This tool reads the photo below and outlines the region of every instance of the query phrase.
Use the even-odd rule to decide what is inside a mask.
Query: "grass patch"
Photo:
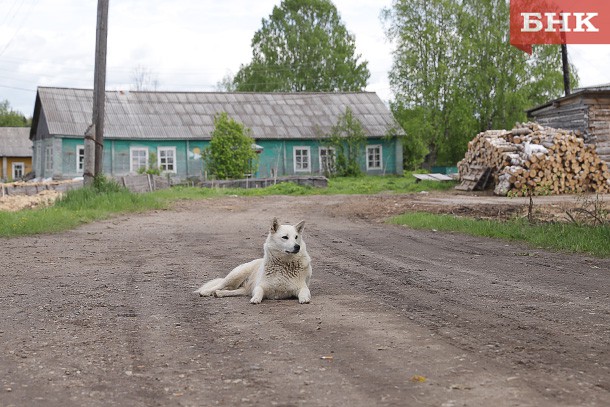
[[[457,184],[453,182],[444,182],[424,181],[417,183],[411,172],[402,176],[372,176],[352,177],[330,178],[327,188],[319,188],[298,185],[290,182],[285,182],[263,188],[242,189],[238,188],[206,188],[176,187],[169,190],[156,191],[154,194],[160,198],[172,200],[179,199],[201,199],[234,195],[243,196],[295,195],[326,195],[349,194],[375,194],[383,192],[404,193],[413,193],[436,190],[441,191],[453,188]]]
[[[287,183],[256,189],[178,187],[145,194],[135,194],[121,188],[117,184],[103,180],[97,181],[94,187],[70,191],[52,207],[14,212],[0,212],[0,237],[12,237],[45,233],[55,233],[71,229],[85,223],[106,219],[115,214],[134,213],[166,208],[173,200],[196,200],[234,195],[245,196],[292,195],[374,194],[384,192],[407,193],[436,190],[447,190],[454,186],[455,182],[442,182],[424,181],[417,183],[410,172],[403,176],[372,176],[337,178],[330,179],[328,188],[316,188]],[[443,231],[453,231],[478,236],[523,241],[537,247],[570,252],[586,253],[601,257],[610,257],[610,226],[587,227],[570,224],[549,224],[531,225],[524,220],[516,220],[504,222],[463,218],[450,215],[437,215],[425,213],[408,213],[391,219],[391,223],[406,225],[418,229],[433,229]]]
[[[337,178],[330,179],[328,188],[317,188],[285,182],[264,188],[252,189],[226,188],[200,188],[178,187],[145,194],[135,194],[102,177],[95,180],[93,187],[70,191],[52,207],[14,212],[0,212],[0,237],[11,237],[44,233],[55,233],[71,229],[85,223],[106,219],[115,214],[142,212],[153,209],[165,208],[174,200],[196,200],[234,195],[243,196],[295,195],[371,194],[385,192],[406,193],[435,190],[445,190],[453,187],[456,183],[424,181],[417,184],[411,173],[407,173],[403,176],[372,176]]]
[[[211,188],[185,187],[179,186],[168,189],[156,191],[151,194],[158,198],[169,201],[178,200],[193,200],[231,196],[258,196],[281,195],[313,195],[325,193],[325,189],[307,186],[303,186],[288,182],[284,182],[271,186],[263,188],[253,188],[249,189],[241,188],[231,188],[217,187]]]
[[[9,212],[0,211],[0,237],[12,237],[45,233],[54,233],[68,230],[85,223],[106,219],[115,214],[142,212],[153,209],[160,209],[166,206],[165,202],[150,194],[134,194],[124,189],[111,187],[101,191],[92,187],[69,191],[63,198],[57,201],[54,206],[38,209]]]
[[[375,177],[371,176],[357,177],[331,178],[329,181],[329,185],[325,194],[375,194],[383,192],[408,193],[414,193],[424,191],[442,191],[450,189],[454,187],[457,183],[452,181],[445,182],[425,181],[417,182],[411,173],[407,173],[403,176],[379,176]]]
[[[451,215],[439,215],[417,212],[404,214],[390,219],[390,223],[408,226],[415,229],[431,229],[441,231],[452,231],[470,235],[526,242],[534,247],[576,253],[585,253],[600,257],[610,257],[610,226],[581,226],[573,224],[554,223],[536,224],[532,225],[523,219],[512,220],[508,221],[480,220],[459,217]]]

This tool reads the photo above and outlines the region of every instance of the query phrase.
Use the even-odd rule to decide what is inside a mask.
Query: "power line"
[[[14,34],[9,40],[5,46],[0,52],[0,56],[2,56],[10,46],[21,30],[24,26],[27,19],[31,12],[34,7],[41,0],[35,0],[31,5],[29,10],[28,11],[25,15],[21,23],[18,27]],[[12,21],[19,12],[24,3],[25,0],[24,0],[19,7],[19,8],[13,16],[10,22],[12,22]]]
[[[18,11],[23,5],[24,1],[22,0],[21,4],[19,5],[19,9],[12,14],[11,14],[16,5],[19,1],[20,0],[14,0],[12,4],[4,14],[4,18],[2,21],[2,25],[8,25],[10,17],[11,21],[13,20],[18,12]]]
[[[197,69],[193,68],[186,70],[175,70],[157,71],[153,73],[157,74],[180,75],[197,75],[215,73],[227,74],[227,69],[218,68],[216,69]],[[76,68],[71,65],[59,62],[48,62],[56,68],[60,68],[65,67],[74,72],[87,72],[92,71],[92,67],[88,66],[83,66],[80,68]],[[5,58],[0,62],[12,65],[19,65],[23,63],[41,63],[40,59],[7,58]],[[108,71],[114,73],[133,73],[135,69],[117,68],[113,68]],[[274,69],[281,72],[283,71],[287,72],[294,71],[295,67],[293,66],[275,66]],[[300,63],[297,67],[312,68],[323,68],[323,66],[313,63],[306,64]],[[346,66],[346,63],[334,65],[336,67]],[[378,73],[383,71],[368,71],[372,73]]]
[[[4,85],[0,84],[0,88],[3,88],[17,90],[29,92],[34,92],[37,90],[35,89],[28,89],[19,87]]]

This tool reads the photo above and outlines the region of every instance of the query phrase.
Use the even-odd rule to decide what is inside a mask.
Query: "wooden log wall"
[[[604,160],[607,164],[610,163],[610,105],[606,104],[594,103],[591,99],[589,109],[589,127],[588,131],[592,136],[591,143],[594,143],[596,147],[596,151],[602,160]]]
[[[491,130],[478,134],[469,144],[465,158],[458,163],[460,179],[467,178],[472,168],[491,167],[495,186],[494,192],[498,195],[526,195],[530,192],[536,194],[555,194],[589,192],[610,193],[610,172],[607,165],[596,152],[594,146],[585,144],[578,132],[541,126],[536,123],[517,124],[513,130]]]
[[[549,105],[536,111],[531,120],[545,127],[550,127],[575,131],[579,130],[584,132],[589,127],[589,107],[582,98],[572,98],[561,102],[561,103]],[[588,134],[583,134],[583,137],[588,137]],[[589,143],[589,140],[584,140]]]

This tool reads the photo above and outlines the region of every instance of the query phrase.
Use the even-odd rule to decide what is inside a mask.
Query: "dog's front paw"
[[[305,287],[301,289],[298,294],[299,303],[302,304],[310,303],[311,297],[310,290],[306,287]]]
[[[203,290],[199,289],[193,292],[199,294],[200,297],[212,296],[213,292],[207,290]]]
[[[256,286],[253,291],[252,296],[250,302],[253,304],[259,304],[262,302],[264,295],[264,291],[262,287],[260,286]]]
[[[311,299],[309,298],[311,297],[306,297],[308,298],[299,298],[299,303],[302,304],[309,304]]]

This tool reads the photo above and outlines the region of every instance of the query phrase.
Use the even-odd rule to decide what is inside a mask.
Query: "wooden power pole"
[[[98,0],[97,15],[96,44],[94,76],[93,106],[92,113],[92,124],[85,134],[85,156],[84,171],[85,185],[91,185],[93,181],[93,177],[103,174],[104,121],[105,111],[105,92],[106,70],[107,41],[108,27],[108,18],[109,0]],[[93,164],[87,161],[93,159]]]
[[[564,42],[561,45],[562,56],[563,74],[564,86],[565,96],[571,95],[570,74],[569,62],[568,57],[567,46]]]

